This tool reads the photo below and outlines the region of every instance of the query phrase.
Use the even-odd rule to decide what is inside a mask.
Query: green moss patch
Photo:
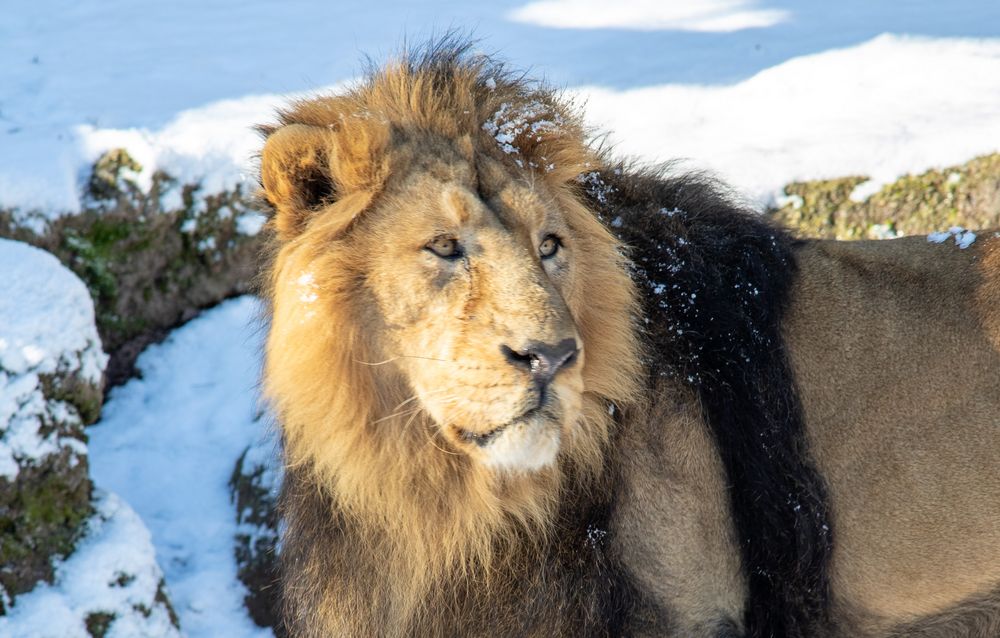
[[[789,184],[785,189],[789,201],[779,208],[771,210],[770,214],[802,236],[838,239],[875,239],[901,235],[927,234],[954,226],[976,229],[1000,227],[1000,153],[974,159],[962,165],[903,177],[885,186],[863,201],[853,201],[850,196],[857,186],[866,182],[868,178],[859,176]]]
[[[13,484],[0,478],[0,584],[12,597],[30,590],[41,580],[51,581],[53,574],[51,559],[54,555],[69,555],[80,535],[84,521],[91,515],[90,494],[91,484],[88,476],[86,459],[64,448],[61,453],[50,455],[37,465],[22,466]]]

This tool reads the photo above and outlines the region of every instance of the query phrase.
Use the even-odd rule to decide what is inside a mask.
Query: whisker
[[[424,360],[440,362],[449,363],[457,363],[456,361],[449,359],[445,359],[430,357],[414,355],[400,355],[399,358],[408,358]]]
[[[411,402],[420,398],[420,395],[415,394],[409,398],[404,400],[395,406],[392,410],[397,410],[407,404]],[[443,392],[450,390],[447,388],[438,388],[440,389],[431,390],[426,392],[424,396],[428,396]]]
[[[426,431],[427,439],[429,444],[439,451],[445,454],[456,456],[460,456],[460,453],[444,449],[437,445],[434,439],[434,433],[431,431]],[[450,427],[451,423],[450,421],[441,428]]]
[[[449,363],[458,363],[452,360],[430,357],[415,355],[397,355],[399,356],[392,357],[383,361],[375,362],[370,362],[362,361],[358,359],[354,359],[354,362],[361,365],[372,366],[379,366],[387,364],[400,359],[407,358]]]
[[[377,423],[390,418],[402,416],[406,414],[410,415],[403,427],[403,430],[409,428],[417,417],[424,409],[419,406],[415,408],[395,413],[386,417],[382,417],[372,423]],[[454,456],[461,456],[460,452],[451,451],[443,448],[436,443],[434,431],[431,428],[423,429],[424,433],[427,438],[427,443],[442,453]],[[463,399],[460,396],[453,394],[440,399],[445,403],[457,401]],[[446,428],[451,426],[453,422],[449,422],[438,427]],[[418,398],[416,395],[403,402],[405,403]],[[441,389],[437,392],[443,392],[445,389]]]
[[[416,355],[407,355],[398,355],[382,361],[371,362],[354,359],[356,364],[375,367],[385,365],[401,359],[412,359],[444,363],[448,363],[454,366],[456,370],[467,371],[476,371],[499,372],[509,371],[508,365],[502,364],[478,364],[472,365],[463,363],[459,360]]]
[[[372,366],[379,366],[387,364],[395,361],[401,357],[393,357],[380,362],[368,362],[355,359],[354,358],[354,362],[361,365]]]
[[[423,408],[419,406],[418,407],[393,413],[388,415],[372,421],[372,425],[374,425],[382,422],[388,420],[405,415],[410,414],[421,411]]]

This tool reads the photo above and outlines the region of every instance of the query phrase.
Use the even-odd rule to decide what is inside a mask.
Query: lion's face
[[[634,293],[617,241],[579,198],[579,178],[592,164],[579,127],[535,101],[511,109],[489,85],[475,89],[447,84],[404,85],[406,100],[398,100],[398,86],[370,87],[347,97],[304,102],[270,133],[260,160],[264,194],[276,210],[271,223],[279,243],[271,272],[272,314],[267,349],[266,392],[282,422],[289,458],[311,462],[337,478],[337,491],[377,498],[381,483],[361,479],[373,471],[391,475],[393,467],[422,468],[425,482],[437,484],[460,474],[490,492],[495,471],[517,471],[520,485],[537,484],[539,499],[548,478],[560,476],[564,461],[588,474],[599,471],[611,427],[607,403],[632,401],[637,395],[639,367],[632,320]],[[539,119],[528,126],[522,118],[515,145],[501,146],[483,122],[509,112]],[[496,105],[475,106],[475,95],[498,101]],[[526,507],[534,518],[545,509],[537,503]],[[558,457],[556,472],[532,472],[552,465]],[[438,90],[455,90],[447,102]]]
[[[464,161],[435,158],[421,162],[419,169],[398,180],[374,208],[355,235],[361,254],[369,255],[363,288],[373,301],[373,324],[378,326],[377,350],[404,375],[414,397],[397,407],[400,412],[423,408],[454,447],[491,467],[532,470],[553,462],[564,437],[570,436],[581,414],[584,345],[564,298],[574,283],[577,242],[557,206],[538,189],[482,159],[476,168]]]

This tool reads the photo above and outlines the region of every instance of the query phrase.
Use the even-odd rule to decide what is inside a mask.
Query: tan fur
[[[621,441],[624,483],[633,487],[622,496],[618,505],[621,516],[620,526],[616,531],[623,547],[623,557],[644,589],[649,592],[670,611],[672,636],[715,636],[714,623],[721,618],[740,619],[743,610],[746,587],[731,523],[723,469],[694,397],[665,383],[655,393],[662,398],[648,414],[637,415],[636,423],[645,422],[652,426],[630,428]]]
[[[297,104],[269,130],[260,170],[279,243],[270,276],[271,320],[264,385],[284,430],[286,464],[331,506],[330,519],[353,530],[349,555],[336,564],[352,573],[318,573],[322,562],[306,558],[288,588],[305,587],[316,604],[295,621],[304,635],[447,635],[447,616],[496,604],[503,611],[497,625],[468,630],[471,634],[518,635],[517,612],[503,596],[518,587],[518,566],[558,533],[554,516],[567,495],[595,490],[611,472],[624,484],[614,525],[622,559],[649,598],[668,613],[669,621],[650,635],[715,637],[722,619],[740,619],[747,593],[727,500],[724,473],[694,396],[664,381],[650,397],[643,396],[633,288],[615,240],[581,203],[575,179],[600,161],[587,148],[578,118],[545,92],[524,93],[518,83],[482,84],[474,64],[442,86],[431,69],[416,74],[404,63],[388,67],[346,93]],[[928,635],[981,636],[957,609],[994,610],[1000,573],[1000,239],[983,237],[966,251],[917,238],[881,243],[807,243],[799,252],[800,270],[784,330],[803,403],[812,454],[829,487],[836,532],[832,567],[833,619],[842,636]],[[466,434],[485,435],[517,415],[527,403],[525,375],[502,359],[501,346],[576,337],[582,358],[553,383],[560,411],[534,426],[561,436],[557,462],[533,473],[492,469]],[[504,113],[529,113],[527,123],[559,122],[518,131],[515,153],[505,153],[483,125]],[[457,275],[423,248],[438,235],[456,236],[476,257]],[[537,244],[550,231],[565,239],[557,270],[540,263]],[[625,410],[616,450],[608,450],[614,407]],[[568,631],[556,621],[543,636]],[[473,591],[480,607],[459,599]],[[995,616],[986,616],[979,626],[996,627]]]
[[[950,242],[935,245],[922,236],[884,242],[815,242],[799,253],[801,271],[785,328],[801,394],[812,447],[820,470],[828,482],[837,534],[832,566],[834,602],[861,620],[854,635],[882,635],[895,625],[938,614],[993,591],[1000,582],[1000,328],[1000,240],[985,232],[971,247],[963,251]],[[986,635],[944,632],[940,636]]]

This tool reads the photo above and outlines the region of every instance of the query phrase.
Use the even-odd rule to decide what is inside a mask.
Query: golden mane
[[[614,407],[630,405],[640,396],[638,350],[634,324],[635,294],[617,241],[582,202],[580,176],[596,169],[602,159],[589,148],[577,113],[550,90],[513,76],[488,59],[469,56],[464,47],[442,46],[423,55],[406,56],[339,94],[300,102],[280,115],[280,125],[261,129],[267,137],[262,159],[262,184],[275,213],[271,222],[278,238],[269,284],[273,322],[266,352],[265,390],[283,428],[286,466],[316,485],[343,519],[366,532],[355,536],[352,551],[380,558],[380,590],[346,604],[381,610],[395,633],[404,634],[430,615],[431,591],[440,579],[473,578],[483,587],[502,579],[503,563],[518,546],[546,544],[571,475],[573,491],[583,490],[603,473]],[[588,295],[565,299],[585,346],[583,418],[579,432],[563,446],[556,466],[532,474],[492,472],[453,450],[437,432],[400,375],[378,358],[358,294],[366,257],[352,240],[353,223],[373,206],[392,204],[380,200],[388,181],[418,169],[420,157],[397,151],[397,141],[415,134],[456,141],[470,157],[485,156],[520,170],[524,180],[542,183],[569,224],[584,239],[580,270]],[[304,322],[299,298],[319,295],[315,311],[323,320]],[[329,619],[329,626],[357,627]]]

